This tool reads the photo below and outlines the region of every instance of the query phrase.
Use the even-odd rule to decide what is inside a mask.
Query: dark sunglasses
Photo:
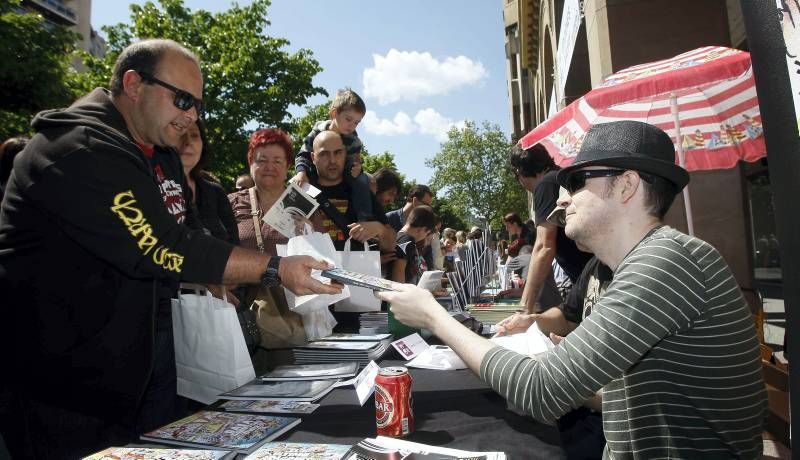
[[[151,75],[145,72],[138,72],[144,82],[154,83],[163,87],[173,92],[175,96],[174,95],[173,103],[175,107],[183,111],[187,111],[194,107],[197,111],[198,116],[202,116],[204,112],[204,105],[202,100],[196,98],[190,93],[180,89],[170,84],[158,79]]]
[[[613,177],[621,175],[627,170],[624,169],[600,169],[596,170],[580,170],[570,173],[565,180],[564,187],[571,195],[585,187],[586,181],[589,179],[603,177]],[[652,184],[654,179],[651,175],[637,171],[636,171],[642,180]]]

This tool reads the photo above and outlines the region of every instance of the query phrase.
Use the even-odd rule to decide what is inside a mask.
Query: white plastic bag
[[[297,296],[285,289],[287,301],[289,308],[303,316],[303,324],[309,341],[314,340],[330,335],[337,322],[329,311],[328,306],[348,297],[350,293],[348,286],[345,286],[341,293],[333,295],[317,294]],[[295,236],[289,240],[287,246],[277,245],[276,249],[279,256],[307,255],[320,259],[324,259],[337,266],[340,264],[339,256],[328,234],[313,232],[308,234]],[[313,270],[312,277],[324,283],[330,283],[331,279],[321,276],[319,271]]]
[[[238,387],[255,378],[255,373],[236,312],[236,308],[225,300],[215,298],[202,287],[191,285],[196,290],[196,294],[181,294],[179,299],[172,299],[172,313],[178,394],[209,405],[218,399],[218,395]]]
[[[350,271],[361,273],[381,278],[380,251],[369,251],[365,243],[365,250],[361,251],[351,251],[351,241],[349,238],[345,243],[344,250],[337,252],[341,259],[341,263],[338,266]],[[381,301],[374,295],[372,290],[366,288],[354,286],[349,286],[350,292],[350,297],[337,302],[334,309],[339,312],[369,312],[380,311],[381,305]]]

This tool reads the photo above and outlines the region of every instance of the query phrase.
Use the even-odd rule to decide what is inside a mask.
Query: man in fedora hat
[[[727,264],[710,244],[664,225],[662,220],[677,193],[689,182],[688,172],[674,164],[674,147],[669,137],[655,126],[630,120],[593,126],[586,135],[575,163],[559,172],[558,180],[571,194],[565,198],[566,234],[612,269],[614,277],[588,317],[557,346],[538,360],[504,349],[466,330],[422,291],[406,285],[403,292],[382,292],[377,295],[391,303],[395,318],[411,326],[429,329],[457,352],[465,363],[511,402],[540,420],[550,422],[602,389],[603,427],[607,441],[605,455],[610,458],[657,457],[692,458],[702,455],[726,458],[760,458],[766,401],[758,344],[749,309]]]

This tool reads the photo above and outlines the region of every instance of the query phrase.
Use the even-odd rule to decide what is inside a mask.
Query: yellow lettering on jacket
[[[111,209],[120,219],[133,237],[137,239],[137,245],[142,251],[144,255],[151,255],[153,262],[167,270],[180,273],[182,268],[183,256],[173,252],[165,246],[159,244],[158,240],[153,234],[152,228],[139,208],[135,206],[136,200],[131,190],[116,194]]]

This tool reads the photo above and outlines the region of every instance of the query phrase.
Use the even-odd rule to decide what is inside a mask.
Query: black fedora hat
[[[689,173],[675,163],[675,149],[670,137],[658,127],[642,122],[626,120],[594,125],[586,134],[576,159],[571,165],[559,171],[556,179],[563,187],[570,172],[589,166],[606,166],[639,171],[659,176],[670,181],[677,187],[676,191],[682,190],[689,181]]]

